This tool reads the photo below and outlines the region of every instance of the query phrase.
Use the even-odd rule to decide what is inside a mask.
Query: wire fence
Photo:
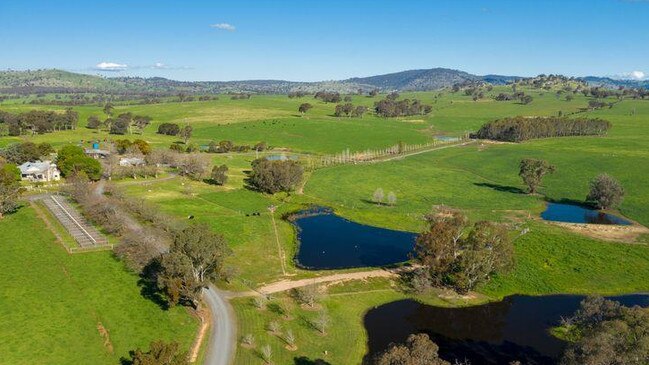
[[[386,158],[409,154],[445,145],[457,144],[465,142],[469,139],[469,135],[466,134],[460,137],[441,140],[436,139],[430,142],[421,144],[410,144],[400,143],[381,149],[370,149],[352,152],[347,149],[338,154],[308,157],[304,161],[306,170],[312,171],[321,168],[338,165],[376,162]]]

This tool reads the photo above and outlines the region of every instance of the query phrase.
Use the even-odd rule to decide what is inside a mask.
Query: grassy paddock
[[[149,342],[156,339],[175,340],[180,342],[185,348],[189,348],[198,327],[197,321],[182,308],[174,308],[165,312],[156,304],[141,295],[136,276],[126,271],[122,263],[115,260],[110,252],[89,253],[69,256],[28,205],[0,221],[0,281],[3,289],[0,293],[0,363],[11,364],[115,364],[130,351],[138,347],[148,347]],[[108,332],[109,343],[99,332],[98,325],[103,326]]]
[[[144,184],[123,184],[129,195],[146,199],[182,220],[191,215],[225,235],[234,253],[227,264],[239,268],[241,280],[228,288],[238,291],[284,278],[278,250],[285,252],[284,264],[291,279],[332,273],[298,270],[291,261],[296,248],[292,225],[277,219],[277,238],[267,206],[279,206],[276,216],[312,203],[333,207],[340,215],[361,223],[417,232],[423,225],[421,218],[433,205],[446,204],[465,210],[472,219],[515,220],[530,228],[530,233],[516,240],[516,268],[479,288],[480,300],[500,298],[511,294],[588,293],[617,294],[649,290],[649,248],[642,244],[631,245],[597,241],[526,217],[539,214],[544,208],[544,200],[583,201],[591,178],[604,171],[618,178],[628,192],[619,212],[643,225],[649,225],[649,186],[644,182],[649,174],[649,118],[649,101],[624,100],[611,108],[579,114],[608,119],[614,126],[606,137],[575,137],[535,140],[517,144],[480,144],[437,151],[383,163],[337,166],[310,173],[302,194],[269,196],[244,189],[244,181],[254,154],[213,155],[214,164],[228,164],[230,179],[223,187],[177,178]],[[405,93],[402,97],[417,98],[434,106],[430,116],[384,119],[368,115],[363,118],[336,118],[331,115],[335,105],[318,102],[311,98],[289,99],[284,96],[254,96],[249,100],[230,100],[226,96],[217,101],[117,107],[117,112],[130,111],[155,118],[142,137],[158,147],[165,147],[177,139],[154,134],[158,124],[164,122],[188,123],[194,127],[193,143],[230,139],[237,143],[267,142],[274,146],[315,154],[385,147],[399,142],[422,143],[439,134],[455,136],[470,132],[489,120],[509,116],[570,114],[586,106],[589,100],[579,93],[572,102],[556,97],[553,91],[524,90],[535,98],[533,103],[497,102],[489,98],[475,102],[460,93]],[[270,344],[275,364],[292,364],[295,357],[324,358],[334,364],[359,362],[366,350],[361,318],[368,308],[407,297],[384,279],[334,286],[323,303],[332,319],[328,336],[319,336],[309,323],[317,313],[297,306],[282,293],[275,298],[289,307],[293,318],[287,321],[271,310],[259,311],[246,299],[234,299],[241,334],[254,333],[258,347]],[[106,253],[98,253],[81,262],[67,256],[57,259],[76,269],[75,283],[85,289],[79,290],[60,275],[47,275],[67,284],[63,286],[46,283],[61,292],[61,298],[79,298],[78,292],[90,291],[93,302],[82,306],[75,300],[65,306],[81,312],[104,308],[101,320],[115,338],[116,354],[148,342],[157,331],[163,337],[192,338],[171,331],[177,321],[188,321],[184,312],[156,312],[147,324],[134,320],[152,304],[139,297],[132,277]],[[524,187],[517,175],[519,160],[529,157],[545,159],[557,166],[557,173],[546,177],[539,196],[523,194]],[[34,136],[35,141],[49,141],[58,145],[108,136],[82,128],[77,131]],[[85,345],[95,351],[91,356],[115,359],[117,355],[102,355],[94,317],[72,319],[84,322],[72,328],[85,331],[81,341],[96,341]],[[298,351],[288,351],[280,337],[265,332],[269,321],[278,319],[283,329],[291,328],[297,337]],[[399,201],[395,207],[379,206],[368,201],[376,188],[395,192]],[[119,302],[117,295],[126,295],[137,304],[126,315],[104,309]],[[260,364],[256,350],[238,348],[237,364]],[[8,259],[5,276],[25,269],[24,258]],[[100,280],[102,293],[107,291],[111,300],[98,297],[87,276]],[[90,114],[101,114],[99,107],[77,107],[83,122]],[[303,118],[296,111],[301,102],[311,102],[315,107]],[[444,302],[432,294],[418,299],[441,305],[467,305]],[[371,106],[376,99],[354,96],[353,103]],[[30,105],[10,104],[0,108],[15,111],[32,109]],[[24,337],[35,336],[39,328],[24,327]],[[48,245],[52,238],[48,235],[35,238],[39,245]],[[0,329],[0,334],[10,333],[7,328],[22,326],[16,321]],[[489,95],[511,91],[505,87],[496,87]],[[134,336],[123,336],[134,326],[140,331]],[[129,317],[118,328],[114,318]],[[0,145],[17,139],[0,136]],[[196,327],[192,322],[179,327],[184,331]],[[14,217],[29,217],[28,209]],[[48,318],[67,317],[65,311]],[[46,267],[53,265],[31,265],[30,269]],[[13,230],[1,233],[19,236]],[[31,314],[37,310],[20,308]],[[40,319],[34,326],[44,325]]]

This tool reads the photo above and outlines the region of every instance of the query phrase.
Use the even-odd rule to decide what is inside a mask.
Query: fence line
[[[89,252],[103,251],[108,250],[112,250],[114,246],[113,244],[103,244],[99,245],[82,247],[68,247],[64,245],[63,245],[67,252],[71,254]]]
[[[470,135],[466,134],[457,139],[449,140],[435,140],[421,144],[406,144],[401,142],[397,144],[381,149],[369,149],[362,151],[358,151],[352,152],[348,149],[344,150],[340,153],[331,155],[316,156],[310,157],[305,160],[305,166],[307,170],[312,171],[321,168],[345,164],[369,163],[378,161],[383,158],[407,154],[443,145],[448,145],[456,143],[462,143],[468,139]]]

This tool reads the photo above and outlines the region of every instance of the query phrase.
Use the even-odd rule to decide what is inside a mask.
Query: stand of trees
[[[449,287],[460,293],[465,293],[475,288],[478,284],[488,281],[492,275],[509,269],[514,265],[513,245],[504,227],[491,222],[481,221],[470,226],[467,217],[459,211],[446,208],[440,208],[427,216],[428,228],[417,237],[414,252],[414,260],[423,267],[412,275],[411,284],[415,287],[425,288],[429,286],[442,286]]]
[[[24,113],[14,114],[0,110],[0,125],[5,125],[7,134],[11,136],[17,136],[27,134],[42,134],[56,131],[76,129],[78,122],[78,113],[68,108],[64,113],[58,113],[53,111],[33,110]]]
[[[273,194],[281,191],[286,192],[293,191],[299,184],[302,180],[303,174],[303,168],[298,162],[290,160],[280,161],[271,161],[263,158],[252,161],[252,172],[248,181],[251,187],[255,189],[266,193]]]
[[[487,139],[512,142],[518,142],[538,138],[543,138],[569,136],[602,135],[606,134],[611,127],[611,122],[596,118],[589,119],[585,118],[571,119],[563,117],[525,117],[519,116],[517,117],[505,118],[489,122],[482,126],[479,131],[471,135],[472,138],[483,139]]]
[[[49,143],[45,142],[38,144],[31,142],[21,142],[19,143],[14,143],[9,145],[5,148],[0,150],[0,157],[3,157],[7,162],[20,165],[26,162],[32,162],[48,156],[55,151]]]
[[[232,93],[231,99],[234,100],[241,100],[250,99],[251,95],[252,94],[246,93]]]
[[[300,98],[305,96],[309,94],[308,93],[304,91],[292,91],[288,93],[288,97],[291,98]]]
[[[116,118],[112,118],[113,108],[111,104],[106,104],[103,112],[110,116],[106,120],[101,121],[98,116],[92,115],[88,117],[86,127],[90,129],[99,129],[104,128],[111,134],[123,135],[126,134],[132,134],[135,128],[136,133],[142,134],[145,127],[149,125],[151,121],[151,117],[147,116],[135,115],[130,112],[119,114]]]
[[[317,91],[313,97],[327,103],[337,103],[341,101],[342,99],[339,93],[337,92]]]
[[[432,106],[423,104],[417,99],[409,100],[411,99],[396,100],[396,97],[391,97],[392,94],[385,98],[385,99],[375,102],[375,106],[374,108],[377,115],[383,117],[399,117],[417,115],[424,115],[429,114],[432,110]]]
[[[580,308],[573,317],[564,321],[567,337],[573,339],[566,350],[561,360],[560,365],[606,364],[613,365],[644,365],[649,363],[649,311],[640,307],[626,307],[617,302],[597,297],[590,297],[582,301]]]
[[[130,134],[133,132],[133,128],[136,128],[137,132],[141,134],[144,128],[150,124],[151,117],[145,116],[135,115],[130,112],[123,113],[118,115],[116,119],[108,118],[104,123],[105,127],[108,129],[110,134],[120,134],[118,135]]]
[[[355,117],[362,118],[363,114],[369,109],[365,106],[355,106],[349,102],[344,104],[337,104],[335,110],[334,115],[337,117],[342,117],[343,115],[347,117]]]

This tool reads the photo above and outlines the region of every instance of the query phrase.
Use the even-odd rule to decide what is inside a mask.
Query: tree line
[[[531,139],[568,136],[602,135],[606,133],[612,126],[610,122],[599,118],[582,118],[570,119],[563,117],[544,117],[540,116],[532,117],[517,116],[500,119],[486,123],[475,133],[471,133],[471,138],[482,139],[487,139],[511,142],[519,142]]]
[[[79,117],[77,112],[67,108],[62,114],[54,111],[33,110],[27,112],[14,114],[4,111],[0,111],[0,135],[20,136],[26,134],[41,134],[63,130],[71,130],[76,129]]]
[[[74,177],[67,189],[71,196],[80,206],[85,216],[106,231],[117,236],[123,242],[114,249],[117,257],[124,261],[128,268],[141,275],[142,284],[151,290],[150,298],[165,306],[184,305],[198,308],[201,292],[211,281],[224,276],[223,260],[230,252],[225,239],[205,224],[189,224],[175,220],[140,199],[126,198],[120,190],[109,184],[106,188],[107,194],[101,195],[95,194],[93,186],[82,177]],[[132,214],[140,221],[148,223],[143,228],[128,223],[126,214]]]

